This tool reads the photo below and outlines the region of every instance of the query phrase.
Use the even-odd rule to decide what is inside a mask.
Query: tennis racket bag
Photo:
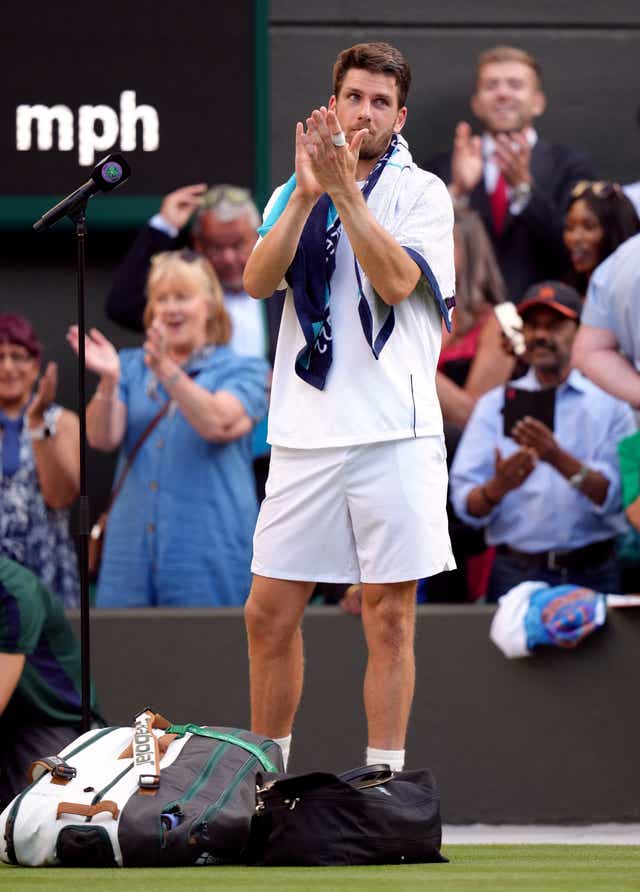
[[[0,858],[7,863],[32,866],[166,866],[200,864],[244,863],[254,807],[257,771],[282,771],[281,751],[276,743],[243,730],[172,724],[147,709],[136,717],[134,728],[114,727],[87,731],[58,755],[34,762],[30,784],[0,815]]]
[[[258,773],[257,808],[252,824],[248,861],[266,866],[285,865],[314,866],[447,862],[440,853],[441,827],[439,794],[432,773],[427,770],[392,772],[386,764],[360,768],[338,775],[317,772],[298,776],[287,776]]]

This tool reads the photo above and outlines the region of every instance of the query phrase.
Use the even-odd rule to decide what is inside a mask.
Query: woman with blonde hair
[[[153,258],[147,282],[147,303],[144,316],[146,339],[143,348],[118,351],[96,328],[85,339],[87,367],[100,376],[99,385],[87,409],[87,437],[93,447],[106,452],[122,447],[116,480],[126,458],[138,446],[123,485],[110,511],[97,590],[98,607],[242,605],[249,591],[252,536],[258,511],[252,467],[250,434],[256,421],[265,414],[269,366],[259,358],[237,356],[228,345],[230,326],[217,276],[206,259],[190,250],[162,253]],[[74,326],[67,337],[74,350],[78,350],[78,331]]]
[[[453,330],[450,335],[444,332],[436,379],[438,393],[445,421],[459,427],[465,425],[479,396],[510,379],[514,366],[514,359],[503,350],[501,329],[493,312],[493,306],[506,300],[506,288],[482,220],[474,211],[465,209],[455,211],[454,241],[456,280],[456,307],[453,317]]]

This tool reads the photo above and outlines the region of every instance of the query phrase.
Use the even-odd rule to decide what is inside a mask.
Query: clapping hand
[[[459,198],[469,194],[479,182],[483,173],[482,137],[472,135],[471,126],[466,122],[461,122],[457,125],[455,133],[451,165],[452,190],[454,197]]]
[[[505,459],[496,447],[495,454],[495,479],[497,485],[503,493],[519,488],[525,481],[535,468],[538,457],[536,452],[532,448],[524,447]]]
[[[167,349],[167,335],[165,326],[156,318],[147,330],[145,342],[143,346],[145,357],[145,363],[160,379],[166,372],[166,364],[171,361],[168,356]]]
[[[112,343],[96,328],[92,328],[85,337],[85,356],[87,368],[101,377],[115,382],[119,381],[120,371],[120,362],[118,354]],[[66,340],[77,354],[79,350],[79,334],[78,327],[74,325],[69,328]]]
[[[495,142],[495,160],[507,183],[512,187],[524,183],[531,183],[530,163],[531,157],[531,148],[524,133],[515,132],[508,134],[497,134]]]
[[[45,411],[51,404],[54,401],[57,390],[57,364],[54,362],[49,362],[44,373],[41,377],[39,381],[33,397],[25,413],[28,421],[32,421],[37,424],[43,421]]]
[[[514,425],[512,429],[512,436],[520,446],[533,450],[544,462],[553,463],[559,452],[559,446],[553,435],[552,431],[542,422],[530,416],[526,416]]]
[[[301,123],[297,124],[296,141],[308,159],[302,165],[305,173],[309,173],[317,185],[318,195],[324,192],[330,193],[350,186],[355,183],[357,166],[361,144],[369,131],[365,128],[356,132],[350,143],[340,146],[333,145],[332,136],[342,133],[342,128],[334,111],[323,106],[313,111],[306,121],[306,133]]]

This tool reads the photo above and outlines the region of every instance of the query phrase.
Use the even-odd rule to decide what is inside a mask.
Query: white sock
[[[366,765],[384,764],[388,764],[393,772],[398,772],[403,770],[405,757],[405,750],[393,750],[379,749],[371,747],[367,747],[366,752]]]
[[[291,744],[292,738],[292,733],[287,736],[282,738],[273,738],[274,742],[278,744],[281,748],[284,767],[284,771],[286,772],[287,768]]]

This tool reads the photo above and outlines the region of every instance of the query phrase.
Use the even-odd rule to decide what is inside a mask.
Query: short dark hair
[[[399,109],[405,106],[411,82],[411,71],[408,63],[400,51],[388,43],[382,42],[356,44],[342,51],[338,56],[333,68],[333,92],[337,98],[347,72],[352,68],[363,69],[373,73],[379,73],[395,77],[398,94]]]
[[[534,72],[536,79],[538,89],[542,89],[542,67],[536,58],[531,54],[520,48],[505,45],[501,45],[487,49],[478,56],[476,67],[476,87],[478,82],[481,69],[485,66],[493,63],[516,62],[526,65]]]

